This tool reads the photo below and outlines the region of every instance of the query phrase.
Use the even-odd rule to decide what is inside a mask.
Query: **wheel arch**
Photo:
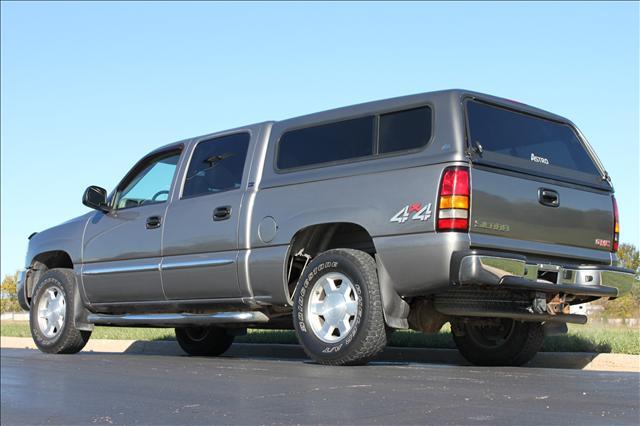
[[[74,269],[74,264],[69,253],[63,250],[51,250],[36,254],[32,259],[29,265],[29,272],[25,284],[25,295],[28,302],[32,298],[35,285],[38,281],[43,273],[50,269],[61,268]]]
[[[359,224],[351,222],[329,222],[310,225],[296,231],[291,239],[286,259],[286,276],[289,295],[293,294],[295,287],[304,267],[312,259],[320,253],[333,248],[348,248],[360,250],[374,256],[376,251],[373,239],[367,230]]]

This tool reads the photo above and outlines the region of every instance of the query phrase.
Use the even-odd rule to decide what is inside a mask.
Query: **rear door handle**
[[[216,221],[220,221],[225,220],[230,218],[232,210],[231,206],[222,206],[214,209],[213,216],[213,220]]]
[[[542,188],[538,188],[538,199],[541,204],[546,206],[555,207],[559,207],[559,194],[555,191],[550,189]]]
[[[161,217],[159,216],[152,216],[147,218],[146,223],[146,228],[149,229],[153,229],[157,228],[161,226]]]

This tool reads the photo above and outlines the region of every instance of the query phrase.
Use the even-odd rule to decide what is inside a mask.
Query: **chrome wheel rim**
[[[63,328],[66,314],[66,300],[63,291],[57,286],[52,286],[45,290],[44,294],[40,298],[37,309],[38,321],[38,325],[39,329],[44,336],[48,338],[53,338],[59,334]]]
[[[358,310],[358,296],[352,281],[344,274],[332,272],[321,276],[312,288],[307,308],[307,318],[311,329],[317,338],[326,343],[336,343],[344,339],[353,328]]]

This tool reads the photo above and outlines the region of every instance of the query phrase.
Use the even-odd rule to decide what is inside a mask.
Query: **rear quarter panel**
[[[462,249],[464,244],[468,245],[468,234],[457,234],[454,247],[450,249],[449,241],[435,231],[434,219],[438,185],[443,168],[453,163],[443,163],[389,171],[269,188],[258,192],[250,231],[252,250],[256,255],[263,250],[275,250],[283,257],[279,261],[280,266],[285,264],[289,245],[297,232],[312,225],[336,222],[354,223],[363,227],[373,238],[377,253],[390,275],[398,292],[402,295],[419,294],[428,288],[448,284],[449,260],[442,261],[452,249]],[[260,221],[267,216],[274,217],[278,227],[275,238],[267,244],[259,239],[258,229]],[[261,274],[250,277],[255,296],[275,291],[264,274],[265,265],[261,265]],[[419,207],[409,214],[408,219],[402,223],[390,220],[405,207],[412,206],[428,207],[423,219],[413,219]],[[280,275],[269,279],[284,281],[284,270],[274,270]],[[278,247],[288,248],[278,252]],[[253,259],[250,264],[257,267]]]

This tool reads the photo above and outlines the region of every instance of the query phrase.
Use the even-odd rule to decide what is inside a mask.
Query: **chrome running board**
[[[269,317],[263,313],[255,311],[247,312],[239,312],[223,312],[208,314],[190,314],[186,313],[178,314],[131,314],[119,315],[89,314],[87,318],[88,322],[97,325],[130,326],[150,326],[163,327],[186,326],[223,325],[261,323],[265,323],[269,321]]]

